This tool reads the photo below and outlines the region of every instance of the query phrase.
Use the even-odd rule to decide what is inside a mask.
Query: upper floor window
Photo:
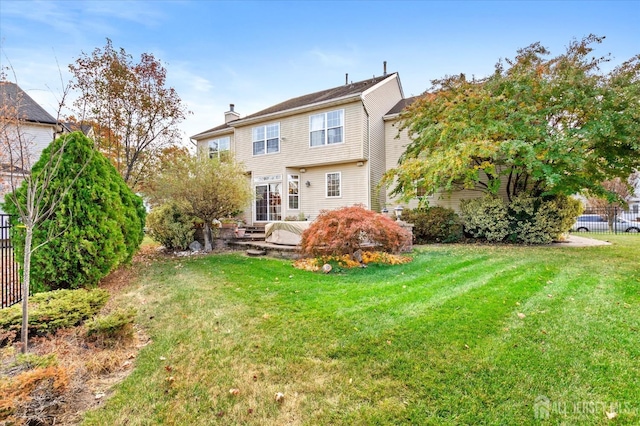
[[[337,110],[310,116],[310,147],[341,143],[344,141],[344,110]]]
[[[336,198],[341,197],[341,172],[335,172],[333,173],[326,173],[326,197],[331,198]]]
[[[209,141],[208,145],[209,149],[209,158],[214,158],[223,159],[229,154],[230,146],[230,137],[223,137]]]
[[[280,146],[280,128],[279,123],[269,125],[254,127],[252,132],[253,150],[253,155],[260,155],[268,153],[278,153]]]

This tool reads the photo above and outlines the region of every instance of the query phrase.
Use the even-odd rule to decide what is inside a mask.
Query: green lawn
[[[139,322],[150,334],[153,342],[138,355],[134,372],[118,387],[106,406],[87,415],[86,424],[164,424],[187,425],[230,424],[349,424],[609,424],[605,411],[616,412],[615,424],[640,424],[640,239],[636,236],[605,236],[614,246],[581,248],[490,246],[430,246],[417,249],[413,263],[399,266],[377,266],[328,275],[295,270],[289,261],[247,258],[239,254],[161,261],[144,268],[139,279],[120,297],[139,309]],[[273,401],[276,391],[286,394],[282,403]],[[536,418],[548,413],[548,421]]]

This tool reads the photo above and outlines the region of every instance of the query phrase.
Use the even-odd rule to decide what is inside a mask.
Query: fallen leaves
[[[332,267],[330,263],[334,263],[341,268],[350,268],[363,267],[370,263],[394,265],[404,264],[410,262],[412,258],[405,256],[400,256],[382,252],[372,252],[366,251],[362,253],[362,263],[353,259],[351,255],[333,256],[323,256],[315,258],[305,258],[297,260],[293,265],[295,268],[314,272],[321,271],[325,273],[331,272]]]
[[[523,319],[527,316],[523,313],[519,312],[517,314],[518,318]]]

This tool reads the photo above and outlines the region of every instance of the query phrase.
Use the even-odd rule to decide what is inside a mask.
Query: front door
[[[267,184],[256,185],[256,194],[255,207],[256,221],[274,221],[281,220],[281,183],[271,183]]]

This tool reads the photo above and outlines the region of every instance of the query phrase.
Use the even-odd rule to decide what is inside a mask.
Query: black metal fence
[[[13,248],[11,240],[11,232],[10,215],[0,214],[0,277],[1,297],[0,308],[5,308],[20,302],[22,299],[22,295],[20,281],[19,267],[15,260]]]
[[[605,207],[603,208],[586,208],[583,214],[577,220],[570,230],[573,232],[589,232],[613,234],[631,234],[640,235],[640,212],[626,211],[618,207]]]

